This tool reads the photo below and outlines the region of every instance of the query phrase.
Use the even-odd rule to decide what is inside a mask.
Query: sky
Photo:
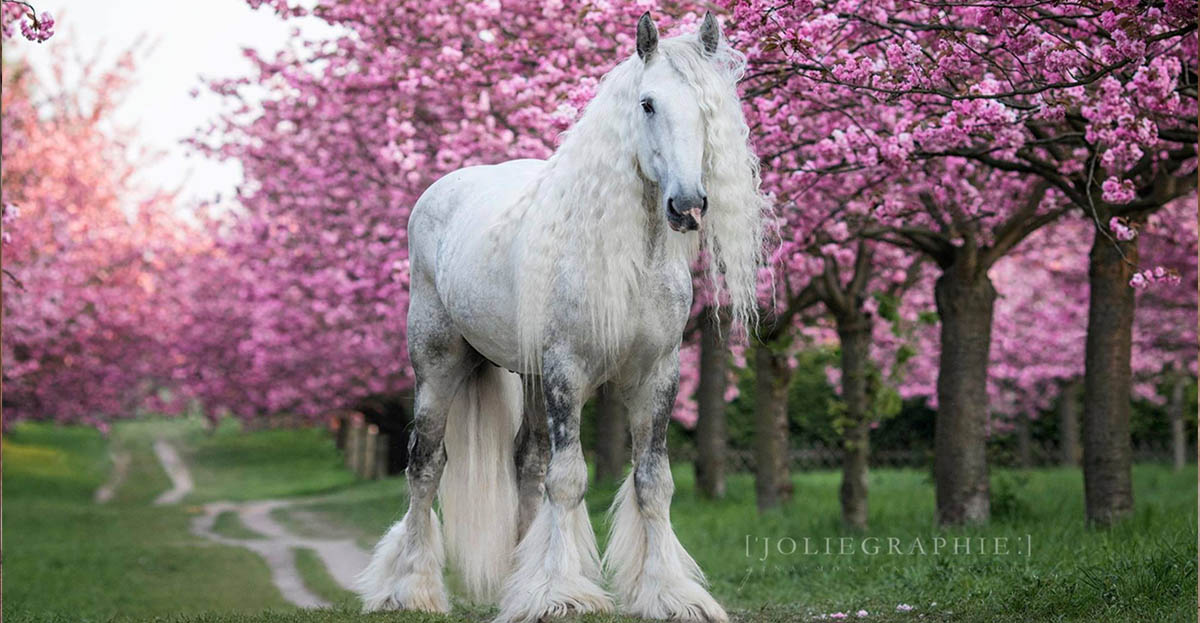
[[[54,38],[41,45],[16,37],[20,41],[4,54],[28,59],[38,74],[48,76],[51,45],[69,45],[72,52],[88,56],[99,49],[101,61],[110,63],[122,51],[144,39],[143,54],[137,57],[137,80],[115,117],[120,125],[136,129],[141,145],[166,153],[162,161],[144,171],[141,181],[158,188],[180,189],[180,209],[188,210],[199,202],[231,197],[242,175],[238,163],[217,162],[192,153],[179,142],[216,117],[221,108],[219,98],[203,92],[200,77],[230,77],[247,75],[253,67],[241,52],[248,46],[268,56],[285,47],[290,32],[297,26],[305,37],[329,37],[338,31],[316,18],[291,19],[286,23],[267,7],[255,11],[243,0],[30,0],[39,12],[50,11],[56,22]],[[197,98],[189,94],[194,89],[201,91]]]

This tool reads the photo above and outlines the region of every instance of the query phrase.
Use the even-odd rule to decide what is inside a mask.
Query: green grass
[[[248,500],[318,494],[347,486],[355,481],[353,474],[342,468],[342,459],[324,431],[317,429],[259,431],[251,434],[241,433],[234,425],[226,424],[210,435],[199,436],[190,440],[185,458],[193,468],[196,485],[195,500]]]
[[[354,538],[363,549],[371,549],[377,540],[392,523],[401,519],[406,508],[407,498],[404,479],[400,477],[366,482],[323,496],[317,501],[275,509],[271,515],[290,530],[301,536],[308,537],[328,536],[328,525],[341,525],[344,531],[332,536]]]
[[[1195,621],[1196,573],[1196,467],[1176,473],[1161,465],[1138,465],[1134,472],[1137,510],[1131,519],[1108,531],[1083,525],[1082,475],[1074,469],[995,470],[992,483],[997,515],[988,526],[943,530],[933,526],[934,492],[927,473],[915,470],[876,470],[871,476],[871,529],[865,534],[846,533],[840,526],[837,497],[840,474],[831,471],[796,474],[794,499],[779,510],[760,515],[755,510],[752,475],[741,474],[731,477],[728,498],[715,503],[696,496],[691,469],[677,468],[672,518],[680,539],[705,570],[717,599],[754,621],[805,619],[827,613],[869,611],[873,620],[913,621],[921,613],[926,621]],[[370,545],[403,511],[402,481],[395,479],[364,484],[325,496],[319,503],[291,507],[281,513],[310,512],[325,522],[354,525]],[[613,487],[592,487],[586,499],[602,546],[607,536],[606,510],[614,492]],[[955,538],[983,539],[991,554],[953,554]],[[860,548],[872,538],[878,539],[879,554],[865,555]],[[852,537],[852,553],[841,555],[839,537]],[[901,554],[888,554],[888,537],[900,540]],[[946,539],[947,546],[933,556],[934,539]],[[899,603],[916,606],[912,614],[896,613]],[[906,554],[918,540],[927,553]],[[825,553],[825,538],[833,539],[830,553]],[[804,554],[806,536],[814,554]],[[773,550],[764,557],[764,538]]]
[[[196,490],[186,499],[191,502],[204,502],[221,500],[238,501],[313,495],[342,488],[355,482],[354,475],[342,468],[342,459],[324,431],[319,429],[281,429],[244,432],[237,421],[226,419],[213,429],[201,418],[192,418],[171,420],[156,418],[121,423],[117,428],[123,438],[148,445],[155,438],[165,438],[176,444],[192,472]]]
[[[837,472],[796,473],[794,498],[781,509],[760,515],[755,511],[752,476],[732,476],[727,499],[715,503],[696,497],[689,465],[677,466],[672,518],[680,539],[708,573],[714,595],[741,621],[760,623],[807,620],[822,614],[868,609],[871,621],[1084,621],[1091,623],[1138,621],[1196,621],[1196,467],[1175,474],[1165,466],[1146,464],[1134,468],[1136,511],[1132,518],[1109,530],[1084,526],[1081,474],[1075,469],[995,470],[992,477],[994,517],[990,525],[942,531],[933,525],[933,487],[926,471],[878,470],[871,474],[871,530],[864,534],[845,533],[838,523]],[[130,472],[112,504],[98,508],[90,498],[109,470],[109,445],[93,431],[44,425],[19,425],[4,440],[5,620],[140,620],[150,617],[183,622],[486,622],[494,610],[456,605],[454,616],[360,614],[313,553],[296,552],[305,584],[339,606],[318,612],[289,609],[268,581],[266,566],[247,550],[210,545],[188,535],[189,507],[161,508],[148,505],[168,484],[149,449],[150,439],[170,437],[191,464],[198,488],[188,501],[320,495],[274,515],[299,534],[327,537],[330,524],[369,547],[405,509],[403,478],[358,483],[342,467],[329,439],[320,431],[263,431],[244,434],[228,423],[209,433],[200,421],[147,421],[119,425],[112,441],[131,453]],[[936,538],[1008,538],[1008,554],[887,554],[889,536],[908,546],[917,539],[930,551]],[[606,538],[604,513],[615,489],[593,486],[586,499],[602,545]],[[838,537],[881,538],[880,554],[837,553]],[[785,537],[796,540],[798,553],[762,555],[764,537],[774,547]],[[834,539],[832,553],[803,554],[805,536],[813,549],[823,550],[825,538]],[[575,620],[598,623],[629,620],[618,617],[589,615]],[[897,613],[899,602],[914,605],[913,613]]]
[[[356,595],[342,588],[329,573],[323,562],[315,551],[309,548],[293,548],[296,566],[303,582],[308,589],[323,599],[340,607],[345,607],[357,610],[362,605]]]
[[[187,529],[191,517],[186,507],[154,507],[148,503],[169,485],[143,439],[116,439],[131,455],[130,472],[112,503],[102,506],[92,503],[93,492],[106,478],[110,464],[107,442],[94,430],[39,424],[20,424],[3,437],[4,621],[132,621],[168,614],[258,612],[266,608],[289,608],[269,580],[267,567],[256,555],[239,548],[216,546],[192,536]]]
[[[261,539],[265,537],[244,525],[236,512],[231,510],[227,510],[219,513],[216,517],[213,524],[212,531],[217,534],[232,539],[240,540],[247,539]]]

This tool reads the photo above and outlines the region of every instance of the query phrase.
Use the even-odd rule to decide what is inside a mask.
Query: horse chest
[[[661,272],[641,284],[640,292],[636,293],[637,303],[633,308],[623,350],[625,364],[632,368],[651,366],[678,347],[690,310],[692,295],[690,274],[685,266],[680,269]]]

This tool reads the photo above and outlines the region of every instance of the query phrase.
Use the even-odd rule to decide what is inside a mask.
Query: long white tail
[[[439,493],[448,555],[452,566],[460,575],[469,597],[478,602],[491,602],[495,600],[509,573],[513,549],[517,543],[519,503],[515,463],[514,442],[522,416],[522,387],[519,375],[485,363],[474,375],[466,380],[453,399],[447,421],[444,441],[448,459],[440,483]]]

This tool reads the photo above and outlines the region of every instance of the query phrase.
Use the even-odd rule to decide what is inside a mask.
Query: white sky
[[[150,53],[137,58],[136,84],[131,88],[115,118],[123,126],[136,128],[142,145],[166,153],[162,161],[146,171],[142,181],[160,188],[181,188],[181,209],[200,201],[230,197],[241,178],[240,166],[232,162],[220,163],[189,152],[180,142],[216,116],[221,107],[218,97],[205,93],[199,77],[231,77],[248,75],[252,67],[241,51],[248,46],[268,57],[284,47],[291,30],[298,26],[305,37],[330,37],[338,31],[316,18],[283,21],[268,7],[253,11],[244,0],[30,0],[39,12],[50,11],[56,22],[54,38],[40,45],[26,41],[17,33],[14,45],[5,50],[6,56],[27,58],[39,74],[48,76],[49,47],[71,39],[70,50],[86,56],[102,46],[102,56],[110,67],[113,58],[145,36]],[[189,95],[192,88],[201,91],[197,99]]]

